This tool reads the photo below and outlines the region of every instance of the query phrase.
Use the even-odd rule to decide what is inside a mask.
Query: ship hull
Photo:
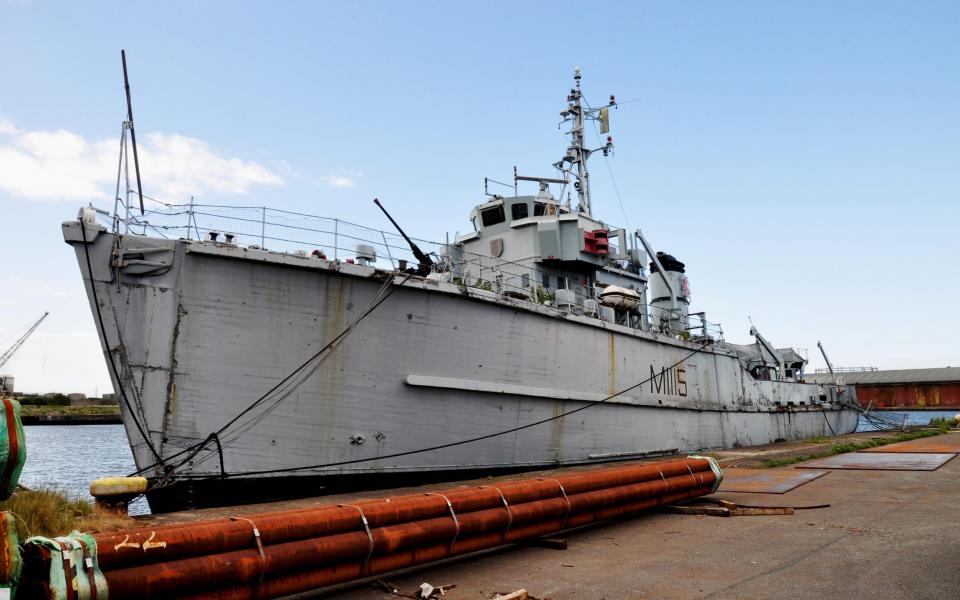
[[[364,267],[218,244],[113,235],[96,226],[64,223],[65,237],[75,248],[93,311],[103,320],[101,338],[137,467],[160,486],[151,495],[153,509],[257,499],[270,495],[309,495],[333,485],[360,486],[403,484],[426,477],[444,478],[767,443],[850,432],[856,428],[857,412],[838,404],[834,387],[754,380],[731,351],[640,331],[483,291]],[[221,432],[223,426],[250,406],[346,329],[350,332],[272,396]],[[503,435],[428,452],[413,452],[541,422],[547,422]],[[356,319],[384,295],[388,295],[368,316]],[[178,478],[166,476],[173,465]]]

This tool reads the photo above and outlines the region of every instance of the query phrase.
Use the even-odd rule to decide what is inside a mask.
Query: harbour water
[[[78,425],[28,426],[24,427],[27,443],[27,460],[21,475],[21,484],[29,488],[55,488],[75,497],[90,499],[89,486],[92,481],[102,477],[127,475],[135,470],[134,461],[122,425]],[[145,500],[141,498],[130,505],[131,514],[145,514],[150,511]]]
[[[89,498],[89,484],[95,479],[102,477],[126,475],[136,470],[122,425],[64,425],[60,426],[25,426],[28,451],[28,458],[21,477],[21,483],[28,487],[50,487],[60,489],[76,497]],[[906,419],[906,425],[924,425],[936,417],[952,418],[959,413],[960,409],[943,411],[884,411],[881,415],[901,421]],[[145,514],[150,511],[145,500],[139,499],[131,505],[131,514]],[[857,431],[868,431],[873,428],[862,417]]]
[[[960,409],[950,409],[952,410],[938,411],[929,410],[917,411],[877,411],[875,414],[888,418],[907,425],[925,425],[935,418],[943,418],[952,419],[958,414],[960,414]],[[877,429],[861,416],[859,422],[857,431],[871,431]]]

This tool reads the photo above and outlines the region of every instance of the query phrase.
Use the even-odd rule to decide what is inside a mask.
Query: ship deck
[[[826,508],[799,510],[792,515],[748,516],[729,518],[656,512],[563,534],[568,549],[562,550],[531,546],[514,546],[392,574],[382,578],[411,598],[423,581],[438,585],[457,585],[445,595],[451,599],[487,599],[523,588],[534,598],[743,598],[821,597],[938,598],[960,589],[960,573],[954,568],[960,556],[960,543],[954,533],[960,526],[959,460],[951,460],[935,471],[834,470],[778,495],[719,491],[712,498],[753,506],[805,506],[829,504]],[[313,498],[271,504],[199,510],[138,518],[145,526],[261,512],[265,510],[335,503],[480,483],[472,481]],[[725,467],[755,468],[770,460],[784,461],[817,453],[837,442],[855,443],[890,434],[857,432],[837,439],[775,444],[713,453]],[[369,600],[399,597],[379,590],[369,580],[328,590],[317,597]],[[792,465],[763,471],[788,475]]]

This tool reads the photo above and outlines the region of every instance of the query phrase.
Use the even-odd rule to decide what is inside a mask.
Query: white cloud
[[[341,189],[344,188],[354,188],[362,173],[358,172],[345,172],[347,173],[335,174],[331,174],[319,177],[316,181],[319,185],[321,183],[333,188]]]
[[[39,200],[92,200],[112,197],[116,174],[119,146],[118,140],[107,139],[91,141],[68,131],[20,131],[9,121],[0,121],[0,134],[10,139],[0,138],[0,188],[18,197]],[[282,185],[283,178],[257,162],[223,157],[203,141],[179,134],[149,133],[138,145],[141,173],[146,194],[168,201],[179,201],[188,196],[212,192],[244,194],[254,185]]]
[[[197,139],[177,134],[152,133],[147,136],[148,142],[140,153],[141,172],[146,182],[148,177],[154,177],[160,185],[160,194],[183,197],[204,190],[237,194],[244,194],[253,185],[277,185],[283,183],[283,178],[255,162],[221,157],[205,143]]]
[[[10,307],[19,305],[26,305],[32,308],[37,305],[33,303],[22,302],[22,298],[37,298],[57,300],[68,295],[62,284],[49,282],[36,279],[29,279],[20,274],[8,272],[5,276],[5,284],[8,289],[17,289],[17,295],[7,294],[0,295],[0,307]],[[0,351],[6,349],[0,347]]]
[[[288,178],[299,178],[300,174],[291,164],[284,160],[274,160],[274,168],[284,176]]]

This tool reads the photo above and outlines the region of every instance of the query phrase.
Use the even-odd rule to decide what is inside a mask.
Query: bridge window
[[[506,219],[504,209],[502,205],[500,205],[481,211],[481,218],[483,226],[486,227],[505,222]]]
[[[517,203],[512,205],[511,210],[513,220],[522,219],[528,217],[528,205],[525,203]]]

